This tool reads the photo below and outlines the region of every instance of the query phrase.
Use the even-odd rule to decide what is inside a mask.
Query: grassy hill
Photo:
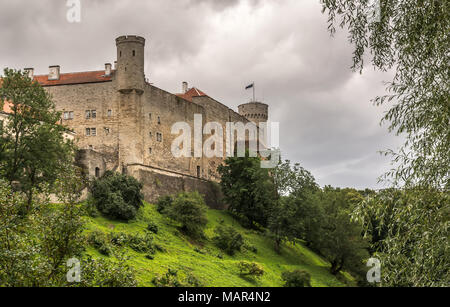
[[[243,228],[226,212],[215,210],[208,210],[208,224],[205,232],[208,238],[212,238],[214,228],[220,224],[231,225],[243,235],[246,241],[257,248],[257,254],[244,249],[233,256],[229,256],[222,252],[209,240],[202,244],[194,242],[179,232],[176,223],[157,212],[155,206],[147,204],[141,209],[137,219],[128,223],[112,221],[102,217],[93,218],[87,217],[87,232],[100,231],[105,233],[120,232],[131,234],[144,233],[147,227],[147,223],[151,221],[159,227],[158,235],[154,235],[154,242],[163,247],[167,251],[155,253],[153,261],[148,259],[144,255],[128,248],[129,263],[136,270],[139,286],[153,286],[152,281],[155,274],[165,274],[169,267],[178,270],[180,277],[190,274],[196,277],[204,286],[222,287],[247,287],[258,286],[275,287],[282,286],[281,273],[286,270],[300,269],[308,271],[312,277],[312,286],[320,287],[327,286],[346,286],[328,271],[329,263],[301,244],[284,244],[280,255],[273,250],[273,242],[268,238],[257,232]],[[236,265],[243,260],[257,262],[264,267],[265,273],[263,277],[255,280],[248,278],[241,277]],[[95,257],[105,257],[89,246],[88,252]],[[343,278],[351,283],[351,277],[345,274]],[[217,255],[223,255],[222,259]]]

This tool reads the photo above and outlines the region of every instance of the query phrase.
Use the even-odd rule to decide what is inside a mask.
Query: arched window
[[[100,177],[100,169],[101,168],[97,167],[95,169],[95,177],[98,178]]]

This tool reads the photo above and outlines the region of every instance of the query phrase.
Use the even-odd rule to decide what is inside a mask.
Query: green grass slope
[[[127,223],[112,221],[102,217],[93,218],[87,217],[87,232],[96,231],[101,231],[105,233],[118,232],[133,234],[145,232],[149,221],[153,222],[158,225],[159,230],[157,235],[154,235],[154,242],[165,248],[166,252],[157,252],[152,260],[146,259],[144,254],[128,249],[129,263],[136,271],[139,286],[153,286],[152,279],[157,274],[165,274],[169,268],[178,270],[180,275],[193,274],[204,286],[219,287],[277,287],[282,286],[281,273],[286,270],[300,269],[308,271],[312,277],[312,286],[318,287],[335,286],[346,286],[328,271],[329,263],[301,244],[284,244],[281,253],[277,254],[274,250],[272,240],[261,234],[241,227],[227,212],[215,210],[208,210],[208,223],[205,233],[208,238],[213,238],[213,229],[221,223],[231,225],[243,235],[246,241],[257,248],[257,254],[244,249],[233,256],[229,256],[222,252],[209,240],[201,244],[194,242],[179,232],[175,223],[157,212],[155,206],[146,203],[136,220]],[[259,279],[240,277],[237,265],[242,260],[256,262],[264,266],[265,274]],[[88,247],[88,252],[95,257],[103,257],[94,249]],[[218,258],[219,254],[223,255],[222,259]],[[346,279],[351,280],[350,276],[347,275]]]

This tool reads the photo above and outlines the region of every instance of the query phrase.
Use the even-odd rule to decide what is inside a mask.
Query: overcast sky
[[[181,92],[181,81],[188,81],[190,86],[198,87],[212,97],[236,110],[238,105],[249,101],[252,95],[251,91],[245,91],[244,87],[254,81],[257,89],[257,98],[270,106],[270,120],[280,122],[280,140],[283,157],[299,163],[313,173],[320,185],[363,188],[378,188],[377,178],[390,167],[388,159],[381,156],[376,152],[389,148],[396,149],[400,141],[398,137],[388,134],[387,127],[378,125],[384,109],[373,106],[371,99],[385,92],[382,82],[390,80],[390,75],[376,72],[369,67],[361,74],[350,71],[352,47],[348,44],[345,31],[340,31],[332,38],[327,31],[326,15],[321,14],[320,0],[81,0],[81,23],[68,23],[66,0],[0,0],[0,67],[22,68],[34,66],[37,74],[47,74],[49,65],[61,65],[61,73],[104,69],[104,63],[115,61],[115,37],[131,33],[147,38],[146,53],[146,75],[154,85],[173,93]]]

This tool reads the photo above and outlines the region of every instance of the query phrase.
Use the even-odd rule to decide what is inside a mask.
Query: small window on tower
[[[108,110],[107,112],[107,116],[110,117],[112,116],[112,110]]]
[[[100,177],[100,168],[96,167],[95,170],[95,177],[98,178]]]
[[[152,132],[149,132],[149,137],[152,138]]]
[[[71,111],[69,113],[69,119],[73,120],[74,118],[74,113],[75,112]]]
[[[200,178],[201,176],[201,167],[199,166],[197,166],[197,177]]]
[[[96,110],[92,110],[91,113],[92,118],[96,118]]]
[[[133,57],[137,54],[136,53],[134,49],[132,53]]]
[[[92,136],[96,136],[96,128],[91,128],[91,134]]]
[[[86,136],[90,136],[90,128],[86,128],[86,130],[85,131],[87,132],[85,132]]]
[[[149,153],[151,156],[152,152],[152,148],[149,148]]]
[[[161,119],[158,115],[158,124],[161,124]]]
[[[149,118],[151,121],[152,117],[152,113],[149,113]]]
[[[91,111],[90,110],[86,110],[85,113],[85,117],[86,119],[90,119],[91,117]]]

